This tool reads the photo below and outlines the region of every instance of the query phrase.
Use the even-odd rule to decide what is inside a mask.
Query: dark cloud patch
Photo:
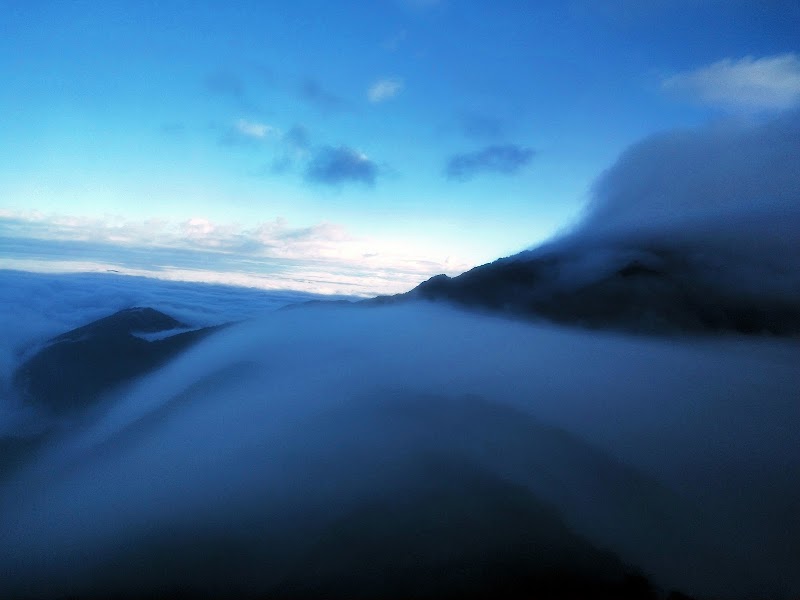
[[[466,136],[477,139],[490,140],[502,137],[505,133],[506,128],[503,122],[498,118],[492,116],[475,113],[470,113],[462,116],[460,120],[460,126],[461,130]]]
[[[334,112],[343,110],[346,106],[346,102],[340,97],[322,86],[318,81],[311,79],[307,79],[300,85],[299,90],[300,97],[310,104],[321,110],[329,112]]]
[[[378,174],[378,166],[364,154],[346,146],[324,146],[315,153],[306,170],[306,179],[311,182],[332,185],[336,185],[348,182],[359,182],[369,185],[374,185]]]
[[[505,144],[501,145],[491,145],[477,151],[458,154],[451,156],[445,167],[445,176],[449,179],[461,181],[466,181],[481,173],[494,173],[506,175],[514,175],[530,162],[535,154],[533,149],[512,144]]]

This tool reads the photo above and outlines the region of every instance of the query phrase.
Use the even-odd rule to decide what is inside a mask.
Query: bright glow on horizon
[[[766,11],[742,2],[692,7],[658,3],[633,9],[629,3],[512,2],[499,9],[480,2],[362,2],[345,11],[331,4],[300,2],[268,7],[248,0],[234,7],[214,0],[190,9],[125,2],[113,7],[100,2],[18,6],[8,17],[0,45],[2,137],[0,141],[0,229],[20,253],[27,234],[31,255],[5,256],[5,260],[114,265],[113,247],[177,245],[190,251],[221,249],[243,240],[261,250],[268,243],[252,233],[281,217],[298,230],[335,226],[353,239],[328,240],[327,251],[289,252],[295,261],[333,260],[331,281],[339,268],[364,279],[358,289],[389,292],[437,272],[450,273],[531,247],[572,224],[590,195],[592,183],[625,147],[645,136],[723,118],[742,109],[765,116],[798,104],[798,13],[776,5]],[[75,240],[104,242],[103,254],[67,261],[52,248],[47,257],[35,256],[41,241]],[[208,219],[212,231],[186,230],[180,243],[169,231],[196,218]],[[238,247],[242,263],[265,257]],[[19,218],[42,213],[26,226]],[[215,266],[202,272],[226,273]]]

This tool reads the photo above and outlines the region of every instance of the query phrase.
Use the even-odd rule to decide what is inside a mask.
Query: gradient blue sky
[[[760,119],[800,104],[800,7],[793,0],[597,0],[475,2],[466,0],[270,1],[76,1],[0,1],[0,268],[63,271],[118,271],[166,278],[353,294],[401,291],[438,272],[453,273],[536,244],[576,220],[589,197],[591,183],[628,145],[654,132],[695,126],[716,119]]]

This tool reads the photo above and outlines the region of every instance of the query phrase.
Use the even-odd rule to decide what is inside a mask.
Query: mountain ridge
[[[15,370],[12,383],[23,401],[42,407],[53,413],[62,414],[86,408],[99,400],[102,394],[121,384],[154,369],[222,326],[217,326],[184,331],[188,326],[164,313],[148,307],[134,307],[122,310],[56,336]],[[174,331],[175,335],[149,341],[135,334]]]
[[[724,333],[786,335],[800,335],[800,292],[787,296],[738,290],[724,280],[730,274],[704,263],[708,260],[692,247],[684,251],[664,245],[618,242],[585,246],[577,245],[526,251],[476,267],[457,276],[436,275],[406,293],[369,299],[367,303],[390,303],[418,299],[448,303],[479,310],[596,329],[619,329],[630,332],[651,333]]]

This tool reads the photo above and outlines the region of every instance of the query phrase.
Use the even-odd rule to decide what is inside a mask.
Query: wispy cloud
[[[257,143],[264,141],[269,137],[278,134],[278,131],[273,127],[267,124],[245,119],[239,119],[221,136],[220,143],[224,145],[237,145]]]
[[[388,100],[398,95],[404,87],[404,83],[402,79],[398,78],[385,78],[377,81],[371,85],[367,91],[367,96],[370,102],[377,103]]]
[[[444,173],[446,177],[453,180],[465,181],[483,173],[493,173],[507,175],[513,175],[517,173],[531,161],[535,154],[533,149],[513,144],[506,144],[502,145],[491,145],[476,151],[452,155],[447,162]]]
[[[727,58],[696,70],[676,74],[663,80],[662,87],[665,91],[672,91],[685,94],[705,104],[738,111],[781,110],[800,104],[800,57],[792,52],[780,55],[757,58],[747,56],[738,60]]]
[[[306,79],[300,86],[298,90],[301,98],[310,104],[323,111],[331,112],[343,110],[346,106],[346,102],[339,96],[323,87],[318,81],[311,79]]]
[[[332,185],[336,185],[348,182],[359,182],[369,185],[374,185],[379,171],[378,166],[365,154],[346,146],[324,146],[315,153],[306,170],[306,179],[312,182]]]

